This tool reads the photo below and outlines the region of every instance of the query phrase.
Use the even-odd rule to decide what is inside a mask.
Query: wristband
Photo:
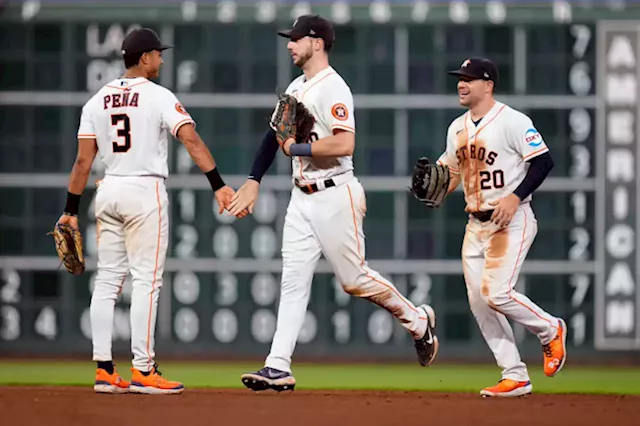
[[[64,210],[64,214],[73,216],[77,216],[79,209],[79,204],[81,196],[80,194],[75,194],[68,192],[67,195],[66,205]]]
[[[292,156],[304,156],[311,157],[312,155],[311,148],[311,144],[309,143],[294,143],[289,148],[291,157]]]
[[[226,185],[225,184],[218,172],[216,167],[210,171],[204,174],[205,175],[209,181],[210,185],[214,192],[215,192]]]

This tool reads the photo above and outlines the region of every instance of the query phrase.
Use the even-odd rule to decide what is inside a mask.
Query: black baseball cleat
[[[434,360],[437,354],[439,346],[438,338],[435,334],[435,312],[431,306],[425,304],[418,307],[420,309],[424,311],[428,319],[426,331],[422,338],[413,340],[417,353],[419,362],[421,366],[429,366]]]
[[[271,389],[278,392],[287,391],[293,391],[296,383],[295,378],[290,373],[272,368],[268,367],[265,367],[254,373],[246,373],[241,376],[242,383],[248,388],[256,392]]]

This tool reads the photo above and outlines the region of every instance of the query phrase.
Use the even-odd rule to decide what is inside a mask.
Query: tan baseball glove
[[[297,101],[293,96],[286,94],[280,94],[276,112],[274,117],[271,123],[275,130],[276,134],[276,138],[281,148],[284,148],[284,142],[293,137],[297,143],[304,143],[308,141],[312,129],[315,122],[313,115],[308,111],[302,103]]]
[[[48,234],[53,236],[57,253],[68,272],[78,275],[84,272],[85,268],[85,262],[83,252],[83,241],[82,234],[74,229],[70,226],[65,224],[57,224],[52,231]]]

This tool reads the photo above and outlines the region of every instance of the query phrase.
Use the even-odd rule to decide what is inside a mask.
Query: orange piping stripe
[[[331,126],[332,129],[341,129],[353,132],[354,133],[355,133],[355,129],[352,127],[344,125],[336,124]]]
[[[492,122],[504,109],[507,105],[503,105],[497,113],[487,122],[477,130],[474,136],[474,144],[477,139],[480,132]],[[479,170],[476,164],[476,201],[477,211],[480,211],[480,196],[479,175]],[[466,129],[466,118],[465,120],[465,131]],[[469,137],[468,141],[467,145],[469,145]],[[467,134],[468,137],[468,131]]]
[[[138,85],[149,83],[149,81],[144,81],[128,86],[124,87],[120,87],[116,86],[107,85],[107,87],[114,88],[114,89],[127,90]]]
[[[354,232],[357,244],[357,251],[359,256],[361,260],[361,265],[360,265],[365,272],[368,272],[364,266],[365,260],[361,253],[360,248],[360,244],[358,236],[358,230],[354,204],[351,191],[349,185],[347,185],[348,194],[350,199],[350,205],[351,207],[354,226]],[[388,289],[392,291],[412,310],[419,313],[417,309],[413,307],[411,303],[404,298],[395,288],[373,277],[368,273],[364,276],[382,285]],[[426,320],[427,318],[419,315],[419,319]]]
[[[524,161],[526,161],[530,159],[539,154],[541,154],[547,151],[548,151],[548,147],[544,147],[527,155],[524,157],[523,158]]]
[[[300,101],[302,101],[304,97],[309,90],[322,81],[328,77],[337,73],[333,72],[331,72],[318,80],[308,87],[302,94],[300,98]]]
[[[509,280],[508,284],[509,290],[507,294],[509,298],[527,309],[539,318],[549,323],[555,328],[551,322],[546,319],[542,317],[530,307],[524,303],[518,300],[512,295],[513,289],[512,283],[517,267],[518,262],[523,251],[527,225],[527,215],[525,211],[525,222],[520,246],[512,274]]]
[[[180,126],[181,126],[190,122],[192,123],[194,122],[193,119],[187,118],[189,119],[184,119],[177,123],[174,127],[172,131],[172,134],[175,138],[176,134],[176,133]]]
[[[155,285],[157,277],[159,258],[161,236],[162,222],[162,217],[160,197],[159,190],[159,184],[160,183],[156,182],[156,193],[158,208],[158,221],[159,219],[158,228],[157,245],[153,278],[152,285],[152,290],[150,294],[148,322],[147,339],[148,370],[150,371],[151,367],[150,342],[152,313],[153,301],[153,294],[155,290]]]

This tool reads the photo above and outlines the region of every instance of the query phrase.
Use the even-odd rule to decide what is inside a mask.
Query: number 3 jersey
[[[171,91],[143,77],[116,79],[106,84],[83,106],[77,138],[96,138],[99,157],[106,167],[105,174],[120,176],[153,176],[168,177],[168,169],[167,156],[169,133],[175,137],[178,130],[185,123],[196,123]]]
[[[352,92],[347,84],[333,68],[329,66],[318,73],[310,79],[306,81],[304,74],[293,80],[284,92],[293,96],[304,105],[315,118],[315,123],[308,143],[333,135],[335,131],[347,131],[355,133],[355,124],[353,100]],[[302,184],[311,183],[317,180],[326,179],[353,170],[352,156],[344,156],[342,157],[292,157],[292,176]],[[272,118],[276,115],[274,110]]]
[[[446,149],[437,162],[449,166],[452,173],[461,175],[463,186],[467,212],[489,211],[496,207],[489,204],[498,200],[513,192],[523,180],[529,167],[527,161],[549,150],[530,118],[525,114],[497,101],[492,109],[477,123],[473,122],[468,112],[454,119],[448,128]],[[532,200],[529,195],[523,202]]]

